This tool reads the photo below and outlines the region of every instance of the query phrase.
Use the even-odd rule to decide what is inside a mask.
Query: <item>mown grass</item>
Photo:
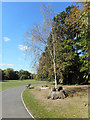
[[[7,80],[3,82],[0,82],[0,91],[7,90],[5,89],[17,87],[30,84],[32,85],[39,84],[46,84],[46,81],[38,81],[30,79],[31,80]]]
[[[44,108],[46,107],[40,104],[42,103],[38,100],[34,98],[34,95],[29,93],[29,89],[28,89],[24,91],[23,94],[23,99],[26,105],[26,106],[28,109],[32,114],[35,118],[51,118],[49,117],[53,115],[53,112],[48,114],[48,111]]]
[[[38,89],[36,87],[33,89],[26,89],[23,93],[23,99],[28,109],[35,118],[45,118],[45,120],[47,120],[49,118],[88,118],[88,96],[86,90],[84,94],[84,91],[80,91],[80,92],[82,94],[78,95],[75,92],[73,98],[72,96],[69,96],[63,100],[64,99],[60,100],[61,99],[55,100],[51,100],[46,98],[47,93],[50,93],[46,90],[42,90]],[[78,90],[77,88],[77,92],[79,92]],[[71,93],[69,94],[71,95]],[[76,91],[76,88],[75,89]]]

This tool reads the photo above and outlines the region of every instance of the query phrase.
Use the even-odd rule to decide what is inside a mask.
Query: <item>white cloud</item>
[[[10,40],[11,40],[11,39],[7,37],[3,37],[4,41],[7,42]]]
[[[18,45],[18,48],[21,50],[28,50],[30,48],[28,46],[20,45]]]
[[[13,64],[0,64],[0,66],[13,66]]]

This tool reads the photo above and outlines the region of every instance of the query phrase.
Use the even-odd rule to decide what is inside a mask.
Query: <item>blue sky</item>
[[[8,3],[3,2],[2,5],[2,63],[0,63],[0,67],[1,69],[12,68],[16,70],[24,69],[25,70],[29,70],[30,72],[34,72],[31,67],[33,55],[32,58],[30,55],[29,59],[25,59],[25,50],[24,41],[26,32],[29,30],[32,25],[38,23],[38,24],[42,23],[43,18],[42,17],[42,13],[41,15],[40,9],[41,3],[39,2],[11,2],[13,3],[7,2]],[[55,3],[51,2],[50,4],[51,8],[55,8],[53,9],[58,13],[62,11],[72,3],[64,2]]]

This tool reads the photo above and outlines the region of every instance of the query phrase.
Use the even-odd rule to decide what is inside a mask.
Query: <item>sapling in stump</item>
[[[51,88],[51,90],[47,98],[50,99],[50,98],[53,99],[63,99],[68,96],[66,94],[62,87],[60,87],[56,90],[55,88]]]

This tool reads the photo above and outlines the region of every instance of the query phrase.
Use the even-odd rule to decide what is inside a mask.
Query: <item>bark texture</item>
[[[67,96],[65,92],[61,86],[60,88],[59,86],[58,91],[54,88],[51,88],[51,90],[47,98],[50,99],[50,98],[53,99],[63,99]]]

